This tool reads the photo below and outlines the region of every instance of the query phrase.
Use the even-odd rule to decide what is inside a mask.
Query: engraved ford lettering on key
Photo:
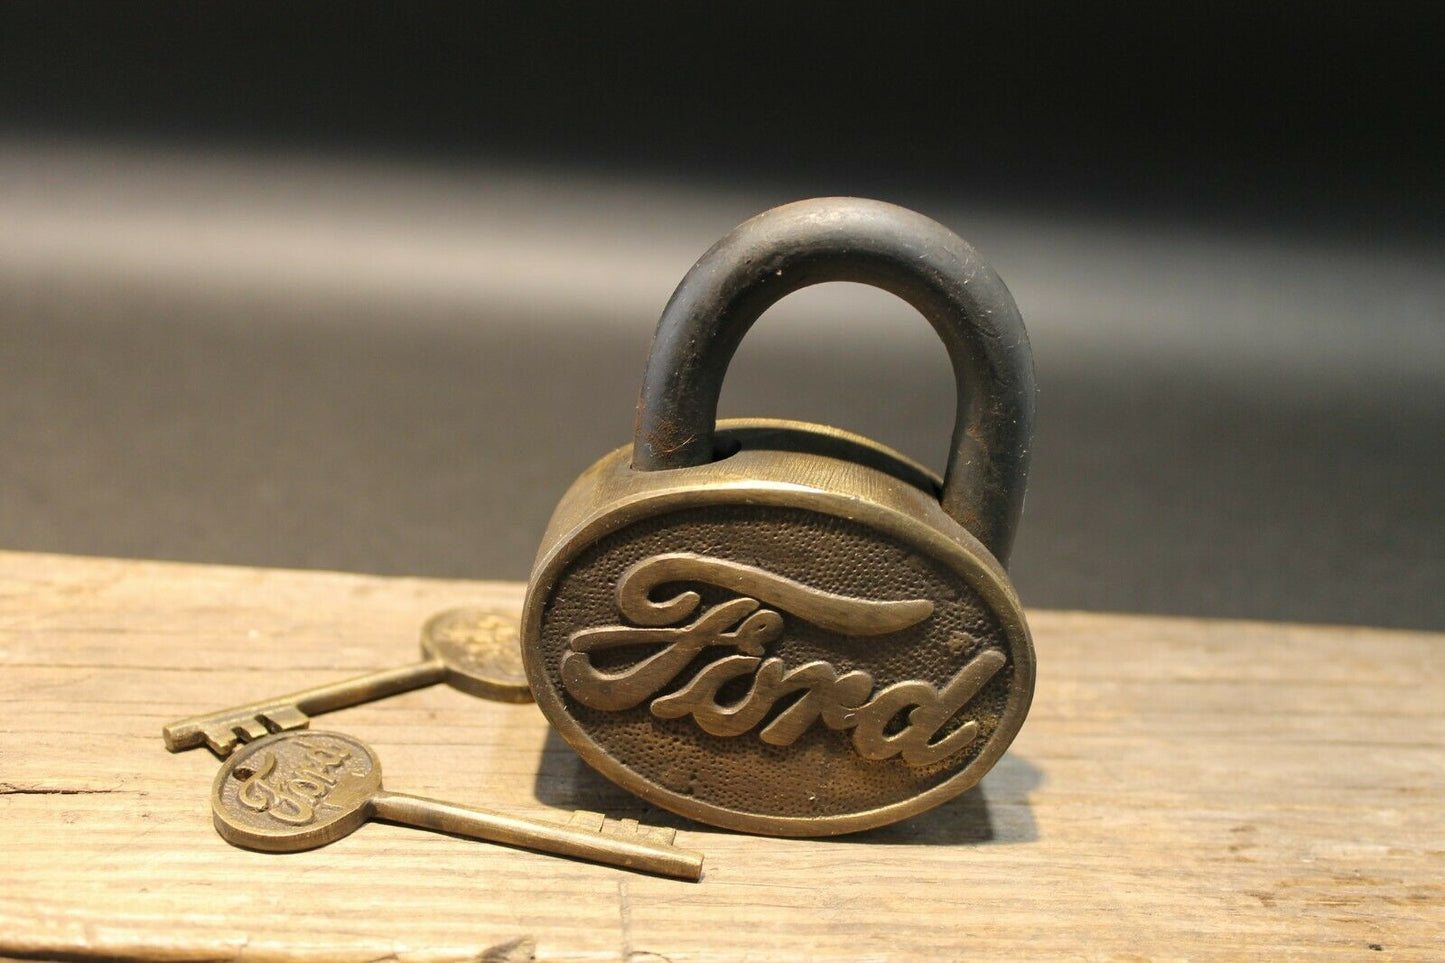
[[[521,648],[532,693],[551,723],[591,766],[652,803],[725,828],[782,835],[831,835],[887,824],[937,805],[974,785],[1005,752],[1027,715],[1034,687],[1034,654],[1024,614],[1005,569],[1020,514],[1030,452],[1034,385],[1027,336],[1007,288],[967,244],[934,221],[890,205],[847,198],[800,202],[763,213],[722,240],[689,272],[662,313],[645,373],[632,444],[601,458],[564,495],[542,539],[523,610]],[[944,478],[871,440],[826,426],[767,419],[715,420],[726,365],[751,324],[775,301],[806,285],[833,280],[866,282],[899,295],[931,322],[948,351],[957,379],[957,416]]]
[[[298,732],[285,738],[270,739],[224,769],[214,788],[217,822],[264,837],[288,839],[297,832],[321,845],[349,832],[353,811],[380,787],[381,774],[372,756],[353,740],[335,734]]]
[[[289,760],[278,769],[277,754],[272,751],[261,754],[252,767],[235,772],[243,781],[236,795],[237,802],[246,809],[290,825],[307,825],[315,821],[318,806],[323,810],[341,808],[326,799],[339,785],[345,793],[347,778],[365,778],[370,772],[365,768],[343,772],[343,767],[351,758],[351,752],[322,736],[297,738],[291,746],[300,751],[300,760]]]

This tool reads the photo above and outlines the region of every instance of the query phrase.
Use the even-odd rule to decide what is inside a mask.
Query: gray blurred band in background
[[[523,578],[556,497],[584,465],[628,439],[643,360],[659,310],[692,261],[739,220],[797,195],[789,184],[656,178],[499,162],[446,163],[14,136],[0,142],[0,548],[463,577]],[[1230,228],[1132,212],[1058,215],[984,193],[905,187],[888,198],[942,221],[981,250],[1013,290],[1030,330],[1041,388],[1034,474],[1013,568],[1029,605],[1445,628],[1444,458],[1445,277],[1439,244],[1417,237],[1359,240],[1265,224]],[[934,334],[902,304],[851,284],[800,291],[767,314],[743,345],[724,391],[723,413],[811,418],[861,432],[941,467],[953,412],[951,376]]]

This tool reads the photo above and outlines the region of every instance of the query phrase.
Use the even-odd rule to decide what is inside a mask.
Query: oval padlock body
[[[772,419],[720,421],[716,462],[668,471],[634,471],[630,445],[599,460],[567,491],[543,539],[523,616],[525,666],[537,703],[560,734],[595,768],[636,795],[679,814],[736,831],[787,836],[833,835],[889,824],[934,806],[974,786],[1007,749],[1027,714],[1034,686],[1035,657],[1023,610],[1001,566],[937,501],[938,477],[876,442],[834,429]]]

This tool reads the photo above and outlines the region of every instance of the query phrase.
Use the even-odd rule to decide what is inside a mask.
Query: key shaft
[[[574,812],[570,825],[536,821],[407,794],[387,792],[382,785],[381,763],[367,744],[339,732],[281,732],[242,746],[220,768],[212,787],[212,816],[217,832],[234,845],[266,852],[297,852],[334,843],[373,819],[499,843],[692,881],[700,880],[703,854],[675,847],[673,830],[638,825],[635,820],[610,821],[598,813]]]
[[[701,878],[703,853],[635,837],[631,838],[563,825],[517,818],[492,811],[461,806],[423,797],[379,790],[371,797],[371,813],[376,819],[413,827],[454,834],[696,882]]]
[[[430,658],[408,665],[374,672],[296,692],[291,694],[192,717],[164,726],[163,733],[166,748],[173,753],[204,744],[220,757],[227,757],[239,742],[248,742],[270,733],[307,728],[310,717],[443,682],[447,676],[447,666],[438,658]]]

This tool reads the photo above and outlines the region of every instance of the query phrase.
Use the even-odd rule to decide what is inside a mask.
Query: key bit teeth
[[[238,739],[236,733],[230,729],[206,729],[203,734],[204,743],[217,756],[224,759],[230,755],[238,743]]]
[[[309,727],[310,717],[293,706],[280,706],[258,713],[258,717],[266,726],[270,732],[290,731]]]
[[[657,827],[641,826],[640,835],[645,839],[665,845],[674,845],[677,832],[676,828],[666,827]]]
[[[594,818],[588,827],[603,834],[623,838],[632,838],[667,845],[673,845],[678,830],[668,827],[659,827],[642,824],[634,818],[612,819],[603,817],[599,814],[591,813]]]
[[[580,810],[575,812],[569,821],[569,825],[594,832],[601,832],[607,819],[602,813]]]
[[[241,742],[250,742],[268,735],[271,731],[260,718],[252,718],[237,723],[231,728],[235,735]]]

